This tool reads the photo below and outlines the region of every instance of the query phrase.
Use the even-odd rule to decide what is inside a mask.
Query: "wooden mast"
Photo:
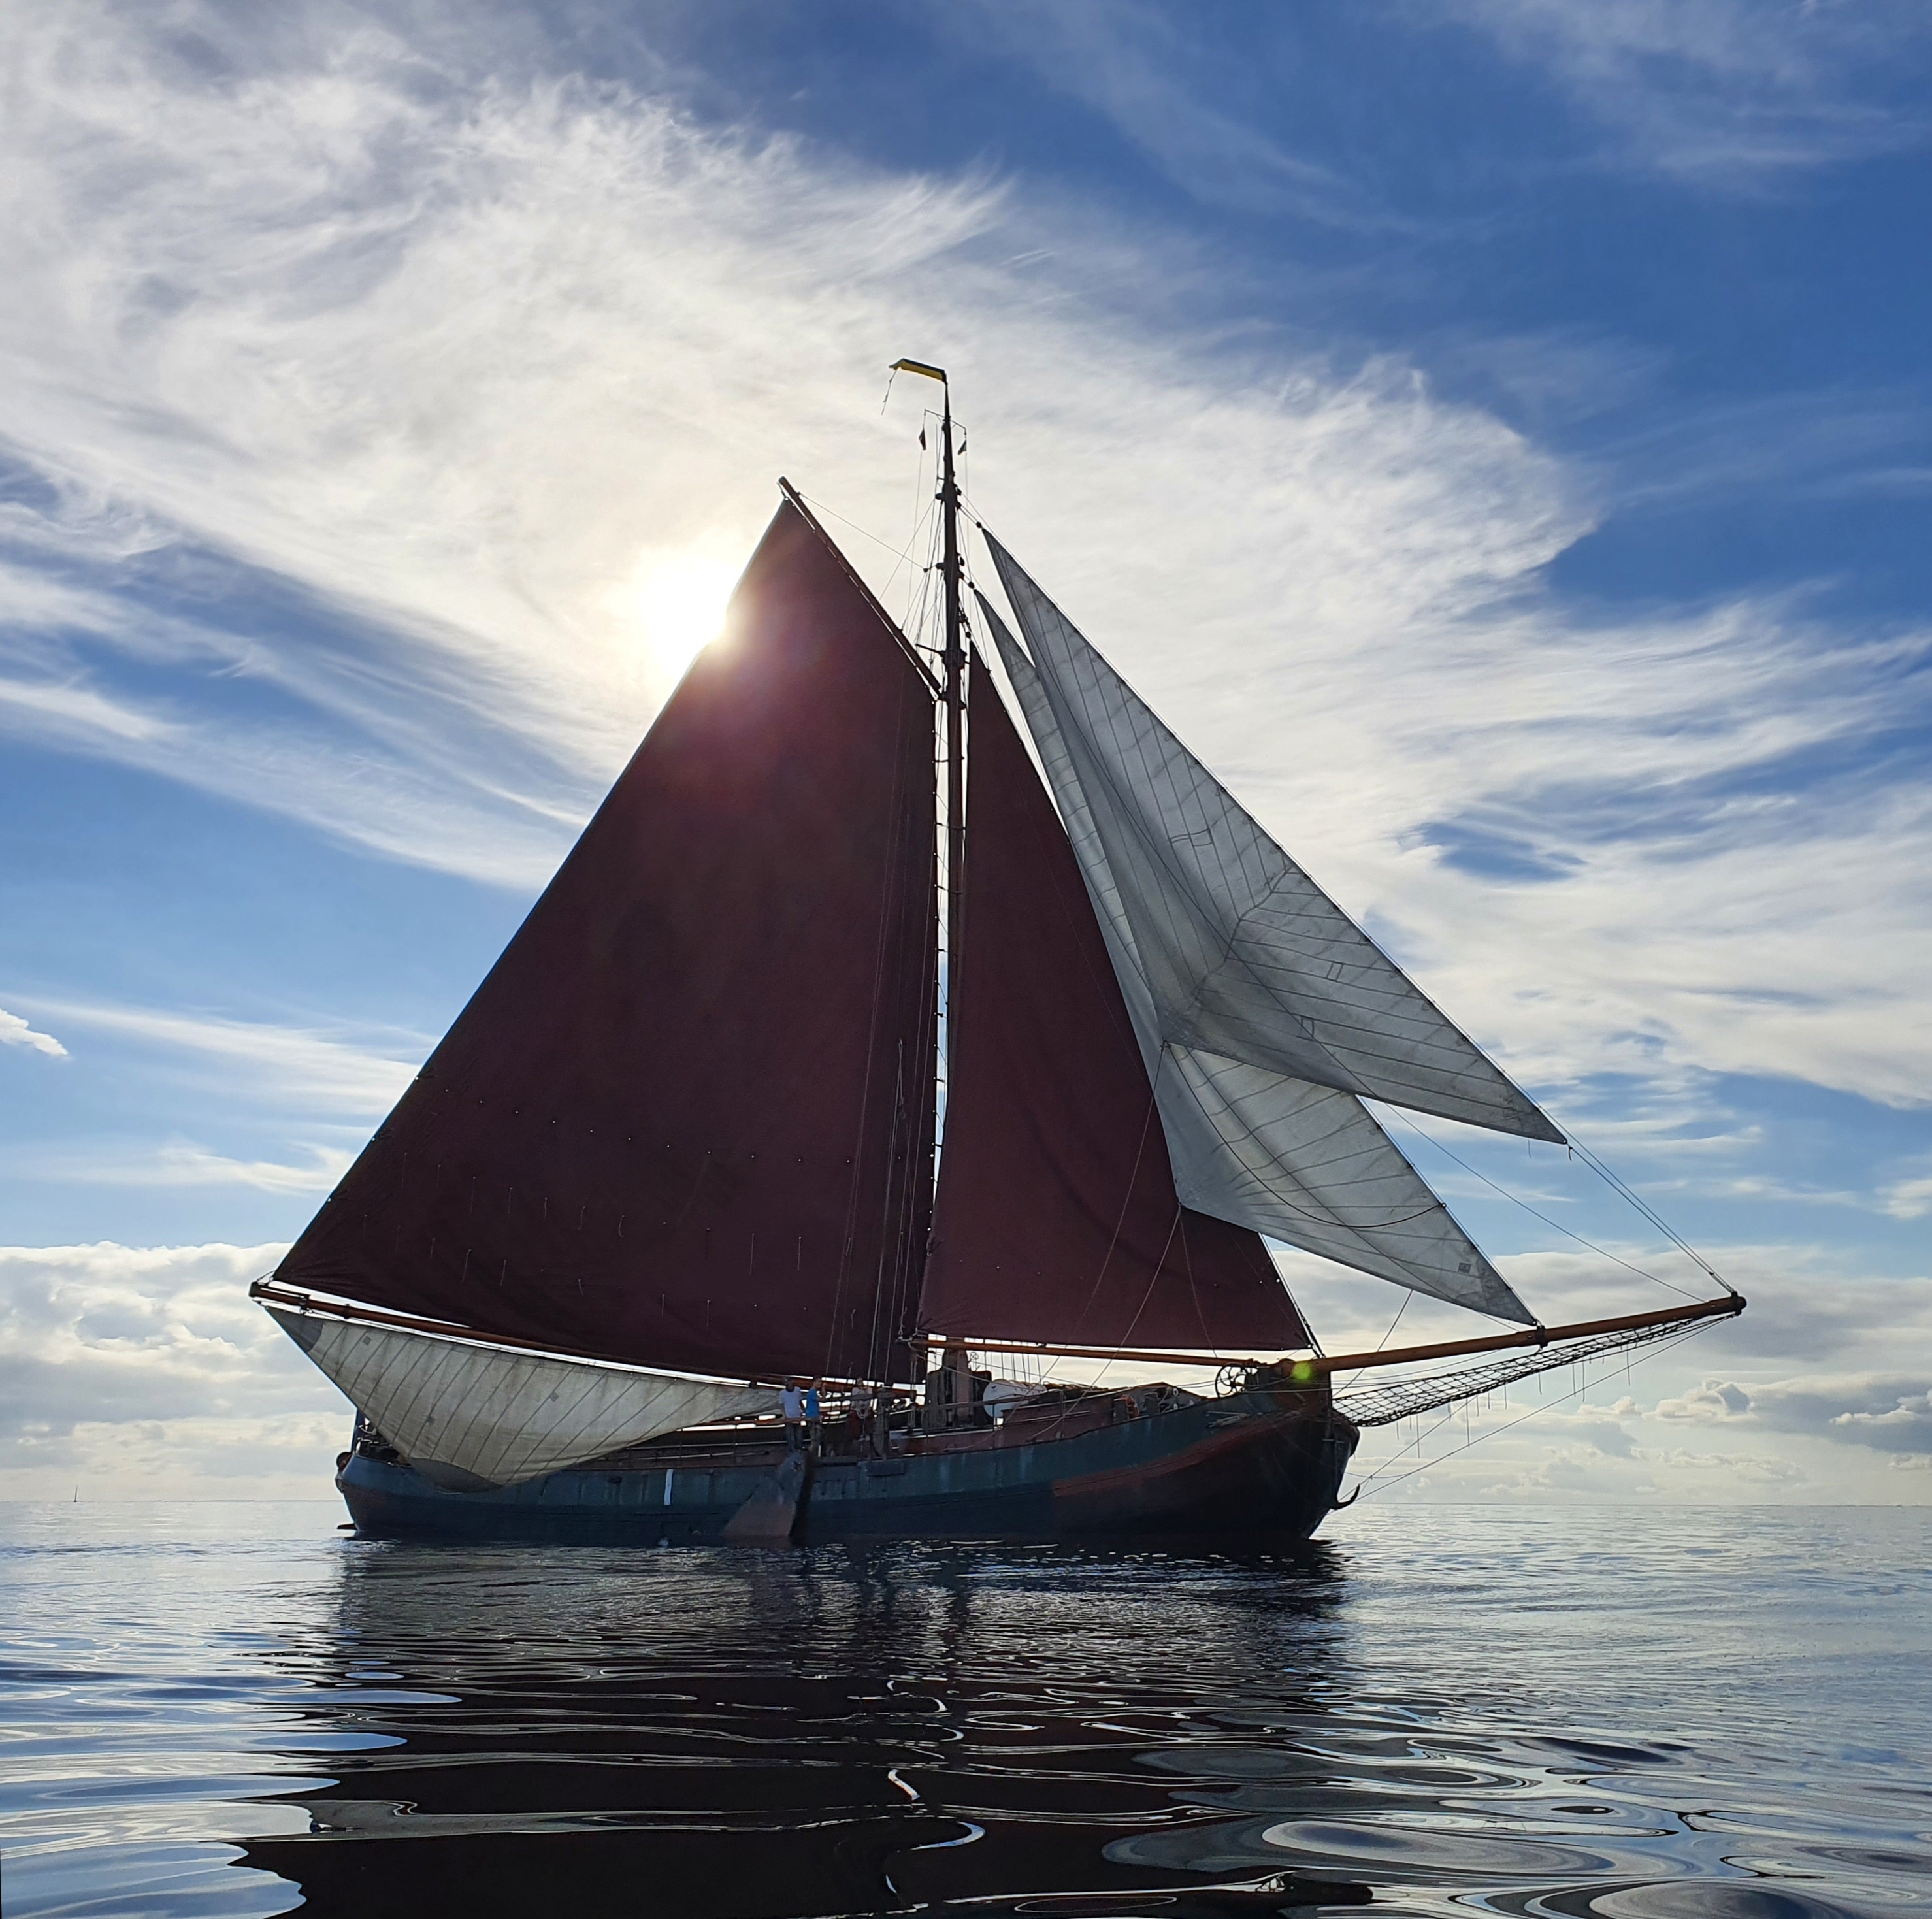
[[[943,408],[941,481],[938,498],[942,515],[945,634],[943,675],[946,715],[947,770],[947,1014],[946,1082],[950,1091],[957,1026],[965,849],[964,771],[965,653],[962,635],[962,570],[958,533],[958,491],[956,477],[949,383],[942,370]]]
[[[942,439],[938,499],[942,517],[942,571],[944,628],[940,693],[945,705],[947,774],[946,952],[946,1079],[949,1087],[956,1043],[965,844],[964,761],[965,655],[962,567],[958,538],[959,493],[956,480],[949,378],[944,369],[904,358],[894,363],[892,371],[903,370],[937,381],[942,387]]]
[[[945,949],[946,961],[944,1081],[950,1100],[957,1046],[965,844],[964,745],[966,652],[964,642],[963,574],[958,538],[959,493],[956,478],[949,376],[944,368],[902,357],[892,367],[937,381],[942,386],[942,436],[937,499],[941,513],[944,636],[938,693],[945,708],[946,784]],[[878,1399],[882,1416],[894,1393],[889,1345]],[[909,1355],[916,1371],[924,1372],[924,1341],[914,1333]],[[944,1133],[937,1131],[942,1151]]]

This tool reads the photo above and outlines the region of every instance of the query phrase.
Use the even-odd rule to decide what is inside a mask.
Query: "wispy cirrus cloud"
[[[1920,1218],[1932,1213],[1932,1165],[1921,1162],[1927,1170],[1915,1171],[1881,1187],[1880,1198],[1886,1210],[1894,1217],[1908,1219]]]
[[[72,1030],[98,1034],[174,1060],[184,1072],[208,1075],[226,1093],[262,1096],[290,1108],[374,1117],[388,1108],[407,1083],[433,1042],[413,1036],[386,1035],[394,1051],[345,1030],[282,1024],[94,1000],[21,1000],[40,1017],[52,1017]]]
[[[88,1147],[14,1155],[14,1174],[100,1187],[246,1188],[272,1195],[318,1195],[326,1193],[338,1183],[355,1155],[345,1146],[295,1145],[303,1157],[296,1160],[242,1159],[189,1141],[175,1139],[152,1147],[118,1149],[110,1141]]]
[[[1932,35],[1923,10],[1905,0],[1857,7],[1752,4],[1750,0],[1460,0],[1450,12],[1514,58],[1546,73],[1606,130],[1617,163],[1722,190],[1760,192],[1802,171],[1916,145],[1932,133],[1922,84],[1932,60]]]
[[[971,5],[956,14],[956,28],[979,53],[990,46],[1030,67],[1046,85],[1097,112],[1184,190],[1200,201],[1252,211],[1289,213],[1321,226],[1358,232],[1401,230],[1408,223],[1363,181],[1296,148],[1228,104],[1232,55],[1214,52],[1198,19],[1136,0],[1049,0],[1049,4]]]
[[[1448,403],[1405,361],[1311,356],[1279,331],[1124,301],[1192,244],[1150,229],[1132,240],[1066,199],[1034,206],[989,176],[938,178],[861,163],[804,142],[700,122],[676,97],[518,66],[489,24],[448,15],[412,35],[322,3],[256,27],[190,10],[220,70],[135,10],[38,10],[20,35],[0,201],[17,295],[0,314],[1,430],[29,475],[9,519],[16,571],[67,598],[16,626],[8,679],[31,690],[22,727],[304,818],[378,852],[530,887],[649,721],[670,675],[644,643],[633,589],[648,552],[748,550],[778,466],[896,545],[910,534],[910,416],[874,410],[884,363],[943,340],[974,429],[970,485],[1014,548],[1179,729],[1467,1027],[1541,1087],[1681,1066],[1798,1076],[1907,1104],[1932,1082],[1932,1027],[1918,955],[1932,919],[1932,829],[1922,786],[1888,747],[1927,715],[1926,636],[1849,627],[1791,592],[1604,616],[1555,595],[1543,569],[1604,511],[1605,482],[1474,406]],[[859,540],[853,556],[903,606],[910,572]]]

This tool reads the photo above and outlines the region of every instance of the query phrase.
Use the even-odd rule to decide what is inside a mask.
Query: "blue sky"
[[[79,6],[11,7],[0,199],[10,285],[0,334],[0,1366],[8,1381],[0,1490],[310,1488],[338,1441],[334,1398],[236,1297],[298,1228],[488,965],[644,727],[772,505],[779,471],[876,538],[832,523],[896,609],[921,486],[915,397],[879,407],[886,364],[909,352],[953,368],[977,508],[1121,669],[1442,1003],[1754,1297],[1751,1316],[1407,1486],[1403,1497],[1932,1498],[1932,1024],[1928,1001],[1932,393],[1925,372],[1932,24],[1912,6],[1477,0],[1438,6],[1029,5]],[[1396,1126],[1396,1135],[1550,1318],[1653,1297]],[[1442,1129],[1455,1153],[1574,1231],[1646,1264],[1660,1249],[1563,1159]],[[1381,1336],[1395,1299],[1372,1282],[1296,1273],[1330,1342]]]

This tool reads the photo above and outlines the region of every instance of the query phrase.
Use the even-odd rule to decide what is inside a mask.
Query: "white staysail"
[[[264,1302],[271,1315],[420,1474],[454,1491],[484,1490],[516,1484],[703,1421],[777,1408],[776,1390],[700,1380],[617,1365],[524,1352],[354,1318],[295,1310]]]
[[[980,603],[1036,743],[1102,929],[1154,1087],[1179,1198],[1189,1207],[1437,1298],[1526,1325],[1535,1319],[1357,1098],[1332,1086],[1228,1057],[1163,1035],[1159,1000],[1143,969],[1141,944],[1070,745],[1042,678],[983,595]]]
[[[1112,670],[997,541],[987,535],[1008,598],[1017,615],[1097,835],[1166,1042],[1361,1096],[1501,1131],[1561,1143],[1563,1136],[1522,1093],[1436,1007],[1261,828]]]
[[[1436,1298],[1524,1325],[1536,1323],[1531,1312],[1354,1096],[1191,1049],[1169,1045],[1156,1087],[1178,1195],[1187,1205]]]

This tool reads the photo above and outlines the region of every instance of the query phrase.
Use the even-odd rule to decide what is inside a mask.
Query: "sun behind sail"
[[[934,1024],[934,810],[931,697],[902,640],[812,524],[789,502],[774,517],[735,595],[726,634],[696,661],[546,891],[389,1117],[278,1269],[278,1281],[565,1353],[736,1380],[790,1373],[904,1377],[914,1286],[929,1214]]]

